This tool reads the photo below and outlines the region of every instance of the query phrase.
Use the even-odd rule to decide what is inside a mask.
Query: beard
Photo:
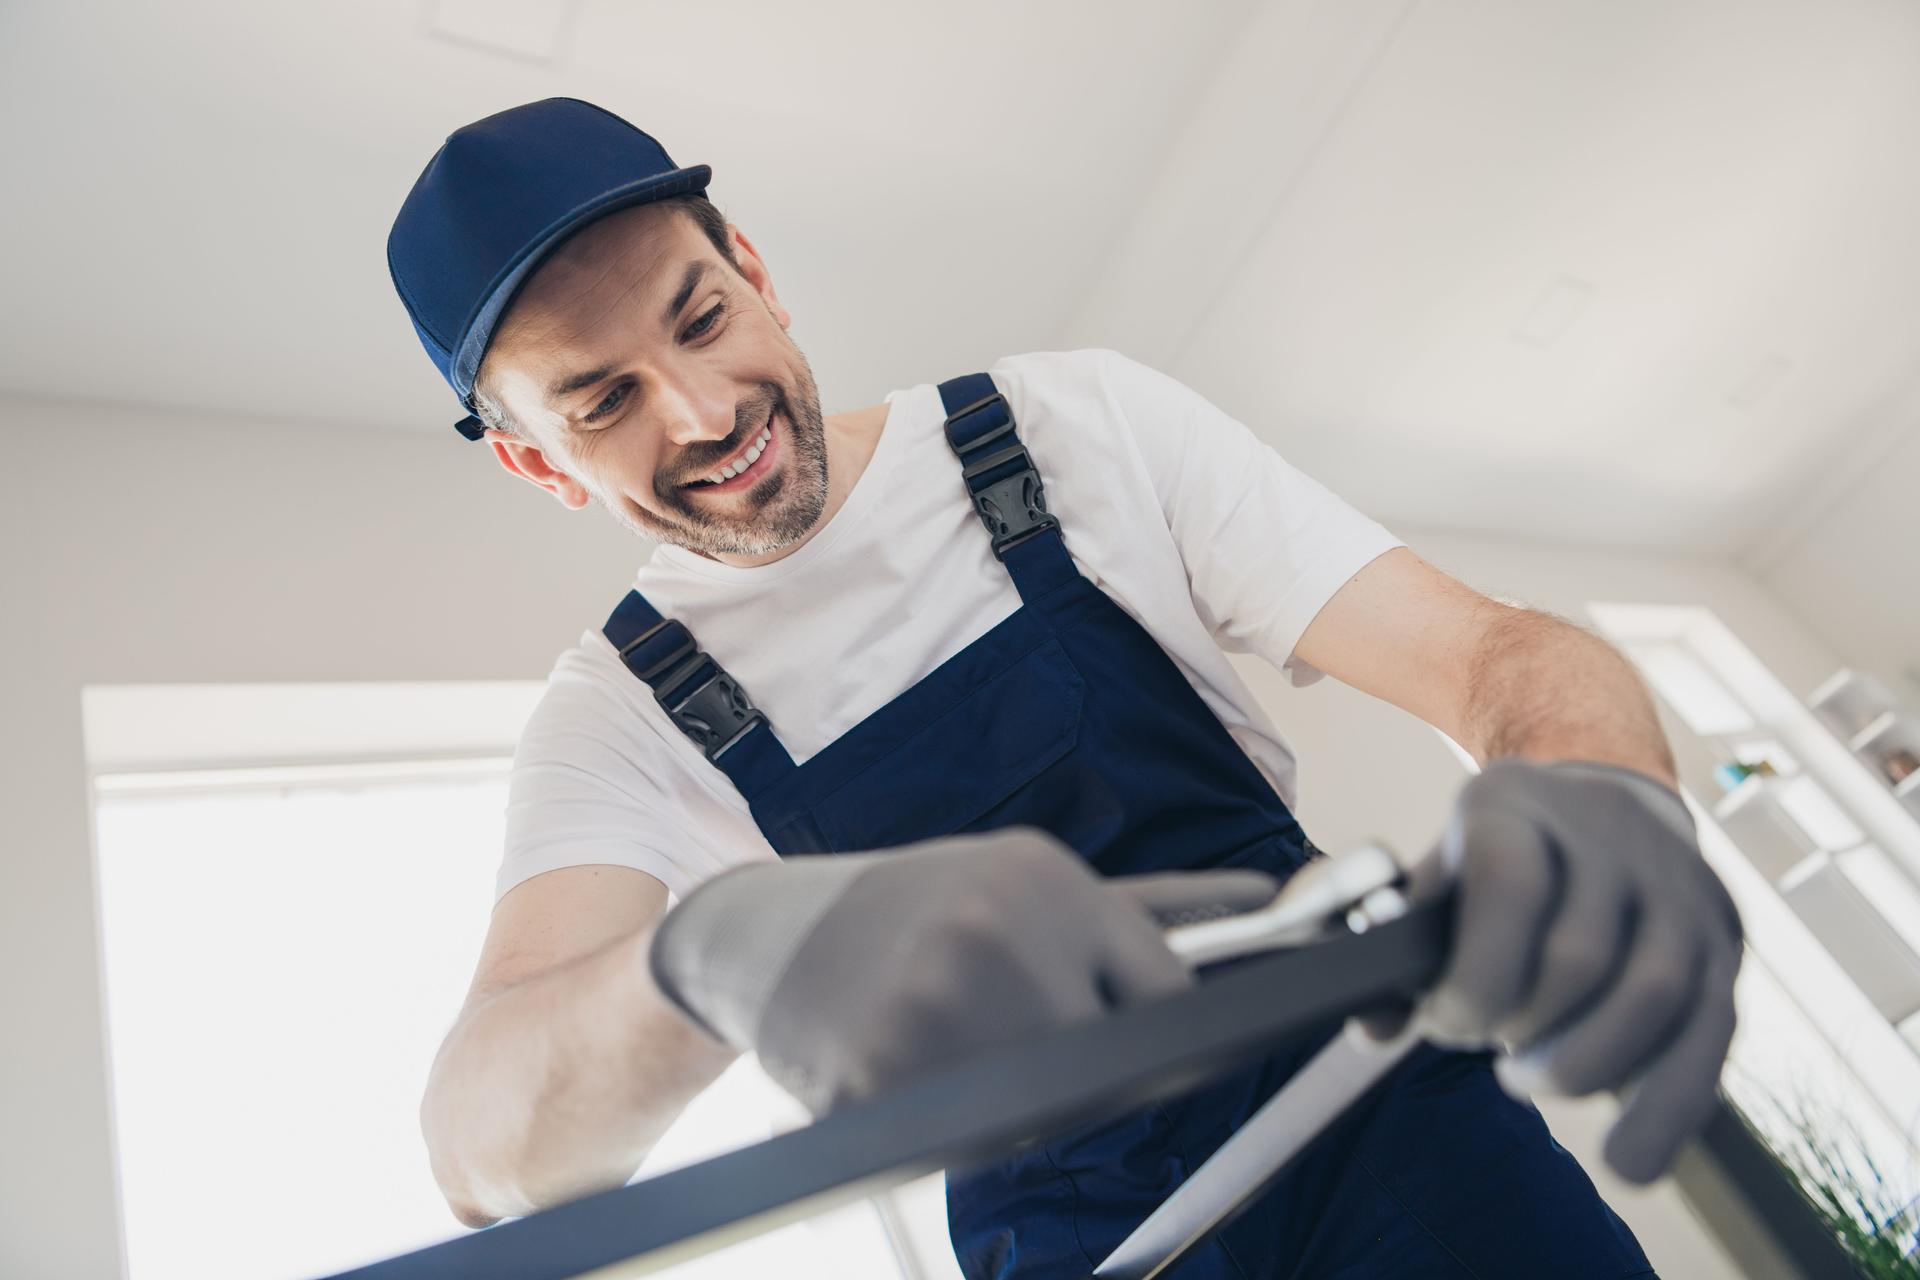
[[[828,464],[823,415],[812,373],[802,356],[797,383],[791,392],[775,383],[762,383],[759,394],[736,409],[736,427],[726,440],[687,449],[670,473],[663,467],[653,482],[654,511],[611,495],[594,495],[615,518],[637,534],[704,555],[767,556],[793,546],[811,533],[824,510],[828,491]],[[776,411],[785,425],[784,454],[778,469],[745,491],[726,495],[723,506],[684,484],[710,470],[759,433]]]

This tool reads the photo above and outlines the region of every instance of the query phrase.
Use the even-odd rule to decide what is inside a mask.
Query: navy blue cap
[[[390,273],[425,350],[469,411],[474,380],[498,322],[520,286],[551,249],[588,222],[620,208],[705,189],[712,174],[706,165],[678,168],[655,139],[604,109],[575,99],[552,98],[507,110],[454,131],[428,164],[404,202],[388,238]],[[467,439],[481,439],[482,424],[471,415],[455,425]]]

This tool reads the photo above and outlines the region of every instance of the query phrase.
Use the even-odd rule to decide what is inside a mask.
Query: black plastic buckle
[[[690,632],[675,619],[662,619],[619,649],[619,655],[639,679],[651,685],[656,677],[675,666],[687,657],[699,653]],[[670,629],[676,631],[681,639],[670,653],[643,668],[633,668],[628,660],[630,655],[645,645],[657,635]]]
[[[651,686],[656,700],[676,725],[700,749],[709,761],[716,761],[752,729],[768,723],[739,684],[728,673],[695,645],[690,634],[674,620],[666,619],[652,627],[621,650],[623,657],[669,626],[679,627],[685,638],[669,654],[635,674]],[[655,683],[655,677],[670,673]]]
[[[997,402],[1006,405],[1005,396],[997,391],[958,410],[946,419],[945,430],[950,445],[963,462],[963,477],[976,510],[991,537],[994,554],[1003,560],[1006,552],[1046,530],[1059,528],[1058,520],[1047,511],[1043,483],[1024,446],[1017,441],[969,462],[965,460],[1016,431],[1009,405],[1006,422],[963,443],[955,438],[955,425],[972,414]],[[976,488],[974,478],[1002,468],[1016,462],[1019,469]]]
[[[950,446],[958,455],[974,451],[999,438],[1011,433],[1015,429],[1010,406],[1002,393],[996,391],[950,414],[945,420],[944,428]],[[954,433],[955,425],[972,414],[997,402],[1006,406],[1006,422],[976,438],[963,443],[956,439]]]
[[[963,473],[977,512],[991,535],[994,554],[1001,558],[1014,547],[1045,531],[1059,528],[1058,520],[1047,509],[1043,484],[1024,447],[1015,444],[964,468]],[[1011,462],[1018,462],[1019,469],[976,489],[972,482],[975,476],[997,469]]]
[[[703,654],[696,654],[687,672],[664,682],[655,692],[656,699],[681,730],[698,746],[709,761],[716,761],[755,727],[767,724],[765,716],[755,708],[739,683]],[[693,684],[692,680],[704,668],[706,676]],[[683,696],[675,697],[689,682],[693,685]]]

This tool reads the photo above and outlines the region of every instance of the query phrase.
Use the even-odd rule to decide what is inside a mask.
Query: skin
[[[838,511],[871,455],[887,413],[885,404],[823,418],[811,369],[787,333],[791,320],[754,245],[737,227],[728,230],[738,269],[728,264],[688,217],[669,206],[644,205],[603,218],[564,243],[527,282],[496,334],[477,383],[503,410],[515,431],[487,430],[485,437],[503,467],[575,510],[596,502],[636,532],[736,566],[770,563],[803,544]],[[775,434],[762,473],[745,486],[715,491],[694,484],[740,453],[770,423]],[[588,370],[607,375],[555,397],[554,385]],[[690,267],[705,267],[696,287],[674,308]]]

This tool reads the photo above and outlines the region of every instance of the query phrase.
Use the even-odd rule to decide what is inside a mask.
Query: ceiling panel
[[[1171,371],[1238,414],[1310,471],[1388,522],[1721,553],[1762,540],[1864,440],[1913,412],[1920,325],[1920,7],[1897,0],[1224,0],[991,0],[979,4],[436,0],[265,6],[220,0],[155,5],[37,1],[0,7],[0,139],[13,169],[0,271],[0,390],[445,431],[452,412],[387,285],[382,248],[391,212],[448,129],[511,104],[562,92],[601,102],[659,135],[679,161],[714,165],[714,197],[761,247],[833,408],[1030,348],[1108,344]]]
[[[1218,293],[1192,300],[1193,323],[1159,354],[1177,372],[1249,419],[1309,470],[1369,508],[1398,521],[1727,553],[1758,536],[1795,503],[1808,478],[1902,398],[1920,352],[1920,88],[1920,11],[1910,5],[1752,0],[1679,4],[1636,0],[1540,5],[1458,1],[1405,7],[1405,17]]]
[[[41,3],[7,6],[0,62],[0,146],[23,175],[4,212],[10,243],[34,246],[0,267],[0,389],[443,430],[455,415],[386,281],[383,244],[390,219],[418,171],[450,128],[516,103],[560,93],[596,100],[657,134],[680,162],[714,165],[714,195],[764,251],[832,406],[870,403],[889,389],[1050,343],[1156,167],[1186,105],[1251,6],[1247,0],[1178,7],[1153,0],[992,0],[976,4],[599,2],[540,6],[540,23],[494,4],[393,4],[370,0],[272,6],[197,0],[169,5]]]

